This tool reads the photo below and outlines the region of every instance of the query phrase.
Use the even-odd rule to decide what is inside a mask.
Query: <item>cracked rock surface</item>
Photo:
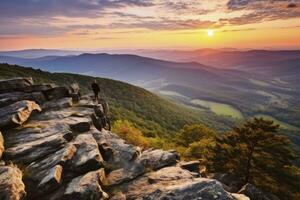
[[[213,199],[228,200],[237,198],[223,189],[222,184],[216,180],[201,178],[197,171],[199,162],[182,163],[178,165],[179,155],[174,151],[165,151],[158,149],[149,149],[145,150],[127,143],[115,134],[105,130],[100,131],[95,128],[91,116],[94,112],[94,104],[89,98],[82,99],[77,103],[73,102],[67,88],[48,84],[35,86],[31,78],[18,78],[0,81],[0,195],[0,199],[9,200],[31,199],[56,200],[65,199],[69,200],[134,199],[190,199]]]

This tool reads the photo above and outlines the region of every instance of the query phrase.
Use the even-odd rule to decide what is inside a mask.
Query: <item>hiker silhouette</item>
[[[95,101],[98,103],[99,98],[100,88],[97,82],[97,80],[93,80],[95,81],[91,84],[92,89],[94,93]]]

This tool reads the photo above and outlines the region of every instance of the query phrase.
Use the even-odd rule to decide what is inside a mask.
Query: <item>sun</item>
[[[207,29],[207,34],[210,38],[211,37],[214,35],[214,30],[210,29],[208,31]]]

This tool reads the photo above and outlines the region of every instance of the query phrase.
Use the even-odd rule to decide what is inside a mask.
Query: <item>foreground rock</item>
[[[0,107],[4,107],[17,102],[19,101],[26,100],[33,101],[39,104],[41,104],[45,102],[46,101],[44,95],[43,96],[42,92],[35,92],[31,93],[21,92],[14,92],[12,93],[6,93],[0,94]]]
[[[101,200],[108,199],[109,196],[102,190],[101,185],[105,177],[105,174],[103,169],[98,170],[90,172],[82,176],[75,178],[68,184],[66,189],[62,197],[62,199],[71,200],[77,199],[84,200]]]
[[[22,173],[16,166],[10,165],[12,166],[0,166],[0,199],[7,200],[17,200],[22,199],[25,195],[26,194],[25,190],[25,186],[23,182],[22,181]]]
[[[0,93],[15,91],[21,90],[28,87],[33,85],[33,79],[29,77],[27,78],[16,78],[12,79],[0,80]]]
[[[30,200],[40,199],[47,200],[98,200],[110,198],[119,200],[140,199],[156,200],[163,199],[207,199],[232,200],[233,196],[224,190],[221,184],[217,180],[199,178],[199,161],[178,163],[179,155],[174,151],[165,151],[157,149],[148,149],[143,151],[138,147],[128,144],[122,139],[109,131],[103,129],[97,130],[91,117],[95,112],[95,104],[88,95],[79,100],[78,90],[75,100],[70,97],[69,88],[47,85],[34,85],[31,79],[21,79],[0,81],[0,127],[2,136],[0,132],[0,160],[0,182],[0,199],[15,200],[25,199]],[[248,198],[241,194],[234,194],[236,198],[243,199]],[[15,165],[19,166],[24,172],[23,178],[21,172]],[[35,98],[37,103],[27,100]],[[11,162],[15,164],[7,166]]]
[[[72,144],[77,148],[76,152],[74,156],[71,160],[71,170],[76,172],[80,174],[90,171],[98,169],[103,166],[103,159],[99,151],[97,142],[95,140],[91,134],[82,134],[77,136],[75,140]]]
[[[149,171],[154,170],[160,169],[160,168],[168,166],[175,165],[179,157],[177,153],[173,151],[168,151],[170,152],[159,150],[147,150],[143,152],[137,158],[127,165],[124,165],[122,168],[115,170],[108,174],[107,180],[107,184],[110,186],[117,185],[127,181],[129,181]]]
[[[35,102],[23,100],[2,108],[0,108],[0,129],[2,129],[11,127],[15,127],[21,125],[28,120],[33,111],[41,111],[41,109],[38,104],[35,103]]]
[[[155,200],[172,199],[176,200],[187,199],[198,199],[213,200],[217,199],[224,200],[231,200],[235,199],[234,197],[225,191],[220,183],[214,180],[202,178],[194,178],[190,172],[179,167],[166,167],[154,172],[149,173],[121,187],[122,192],[126,195],[126,199],[129,200],[133,199],[138,200],[146,199],[151,200]]]

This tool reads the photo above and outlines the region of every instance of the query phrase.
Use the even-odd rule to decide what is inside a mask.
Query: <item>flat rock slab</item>
[[[140,157],[138,158],[140,162],[141,162],[145,163],[146,167],[155,170],[160,169],[160,168],[173,165],[177,163],[177,162],[180,158],[177,152],[172,150],[170,151],[164,151],[160,149],[156,149],[154,150],[148,149],[150,150],[143,151]]]
[[[12,91],[17,90],[20,88],[25,88],[33,85],[33,79],[29,77],[27,78],[23,77],[25,78],[18,78],[10,79],[0,80],[0,93],[4,92],[8,92]]]
[[[85,117],[90,118],[90,115],[94,113],[94,110],[90,108],[74,107],[68,107],[70,108],[65,108],[57,110],[51,110],[47,112],[42,113],[32,118],[35,120],[46,120],[57,119],[55,120],[62,119],[72,117]]]
[[[25,190],[25,186],[23,182],[22,181],[22,172],[15,166],[11,165],[9,166],[0,166],[0,199],[7,200],[20,200],[24,197],[26,193]]]
[[[59,135],[63,134],[68,133],[72,134],[68,124],[64,123],[64,120],[48,120],[42,121],[34,120],[30,120],[30,121],[21,127],[16,128],[8,130],[5,133],[5,141],[6,147],[10,147],[14,146],[21,145],[24,143],[33,142],[40,139],[48,137],[54,135]]]
[[[72,138],[72,134],[70,133],[66,133],[62,134],[57,134],[53,135],[30,142],[19,144],[15,146],[6,149],[5,153],[4,155],[6,160],[10,160],[16,163],[20,163],[25,164],[30,163],[42,158],[55,152],[64,147],[65,144]]]
[[[179,167],[166,167],[154,172],[149,173],[131,182],[127,183],[126,187],[123,188],[123,192],[126,196],[127,200],[141,200],[143,199],[154,200],[173,199],[171,200],[194,199],[217,200],[234,200],[235,198],[224,190],[221,184],[215,180],[208,179],[202,178],[193,178],[189,171],[183,169]]]
[[[118,185],[128,181],[132,180],[141,175],[149,171],[154,170],[160,169],[160,168],[168,166],[175,165],[179,157],[177,153],[173,151],[153,150],[150,149],[143,152],[134,160],[130,163],[128,163],[121,168],[113,171],[112,172],[108,174],[106,184],[110,186]]]
[[[68,88],[64,87],[55,87],[48,90],[44,91],[43,92],[44,96],[45,94],[46,99],[50,101],[50,100],[54,100],[61,99],[66,97],[70,97],[69,96],[70,93]]]
[[[76,152],[76,148],[73,144],[69,144],[62,149],[50,155],[43,159],[36,162],[31,163],[25,170],[25,174],[24,179],[29,197],[35,197],[40,196],[41,198],[44,194],[49,193],[60,187],[62,180],[63,172],[67,172],[67,167],[65,168],[68,161],[72,159],[72,158]],[[37,187],[39,192],[37,192]]]
[[[103,180],[105,176],[104,169],[100,169],[100,170],[90,172],[82,176],[75,178],[68,184],[66,189],[61,199],[66,200],[72,200],[76,199],[85,200],[102,200],[107,199],[110,197],[102,190],[101,185]]]
[[[65,98],[64,98],[57,100],[48,101],[41,105],[41,107],[44,112],[50,110],[59,110],[59,109],[71,107],[73,104],[72,98],[67,97]]]
[[[24,100],[28,100],[36,102],[39,104],[41,104],[45,102],[46,100],[43,94],[40,92],[27,93],[22,91],[18,92],[6,93],[0,94],[0,107],[2,107],[7,106],[16,102]]]
[[[21,125],[28,120],[33,111],[41,111],[41,109],[38,104],[32,101],[23,100],[2,108],[0,108],[0,129],[8,128],[11,127],[15,127]]]

